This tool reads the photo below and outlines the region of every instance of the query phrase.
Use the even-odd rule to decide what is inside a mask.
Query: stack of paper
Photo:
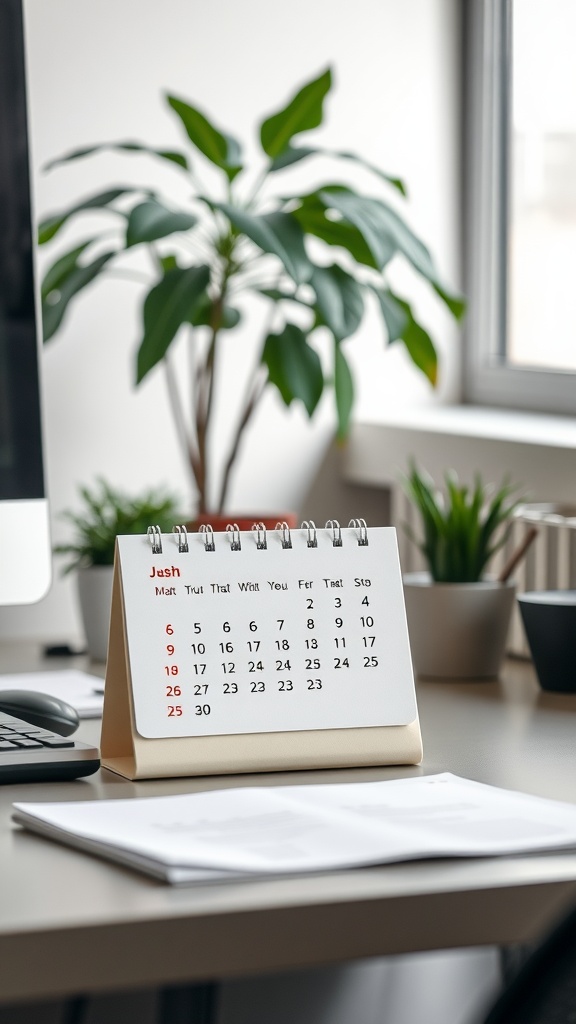
[[[67,670],[63,671],[48,671],[7,675],[0,675],[0,701],[2,690],[18,690],[37,691],[61,699],[75,708],[80,718],[96,718],[102,716],[104,682],[101,678],[78,670]]]
[[[312,872],[435,857],[468,857],[517,853],[576,847],[576,806],[499,789],[446,774],[433,776],[359,784],[229,789],[168,797],[57,803],[15,803],[14,820],[35,832],[142,870],[174,884]]]

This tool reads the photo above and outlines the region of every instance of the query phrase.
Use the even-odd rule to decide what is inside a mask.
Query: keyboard
[[[4,712],[0,712],[0,783],[12,783],[34,781],[62,781],[88,776],[97,771],[100,766],[99,752],[97,748],[36,726],[31,725]]]

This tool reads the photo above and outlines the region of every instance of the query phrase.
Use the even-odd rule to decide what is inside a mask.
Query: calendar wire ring
[[[161,531],[159,525],[156,525],[147,527],[147,535],[150,541],[152,548],[152,554],[162,554],[162,546]]]
[[[241,540],[239,528],[237,524],[228,524],[226,527],[226,532],[229,536],[230,540],[230,547],[232,551],[241,551]]]
[[[307,548],[317,548],[318,544],[317,539],[317,530],[314,522],[310,520],[311,521],[303,521],[301,525],[301,529],[307,529]]]
[[[290,529],[286,521],[280,521],[275,525],[275,530],[281,532],[281,543],[283,549],[292,549],[292,542]]]
[[[336,519],[331,519],[326,522],[325,529],[332,529],[332,541],[333,547],[342,547],[342,537],[341,528],[339,523]]]
[[[251,530],[256,534],[256,545],[258,550],[267,550],[266,526],[261,522],[252,524]]]
[[[357,519],[351,519],[349,523],[349,528],[353,528],[359,530],[358,539],[358,546],[368,546],[369,542],[368,537],[368,528],[365,520],[361,518]]]
[[[198,531],[204,535],[205,552],[215,552],[214,530],[210,524],[201,524]]]
[[[186,527],[183,525],[175,525],[172,531],[178,541],[178,549],[179,553],[188,553],[189,551],[188,537]]]

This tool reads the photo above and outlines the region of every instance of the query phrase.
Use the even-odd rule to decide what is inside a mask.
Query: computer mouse
[[[41,692],[24,690],[0,690],[0,710],[37,727],[52,731],[63,736],[68,736],[75,732],[79,724],[79,717],[75,708],[58,698]]]

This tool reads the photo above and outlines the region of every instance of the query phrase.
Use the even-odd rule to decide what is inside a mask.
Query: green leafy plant
[[[132,252],[143,248],[150,254],[151,277],[142,308],[142,331],[135,360],[137,385],[161,362],[164,366],[173,416],[201,513],[207,511],[215,494],[215,510],[222,511],[244,433],[268,385],[276,388],[286,406],[297,400],[311,418],[327,385],[333,385],[340,439],[346,438],[354,397],[353,381],[343,343],[358,331],[368,299],[377,306],[387,344],[403,343],[413,362],[435,386],[438,375],[435,345],[409,303],[388,284],[387,273],[394,258],[402,257],[427,281],[456,318],[463,316],[464,302],[444,287],[429,251],[381,191],[406,195],[404,183],[350,153],[294,144],[295,137],[322,125],[324,100],[333,82],[329,69],[299,89],[287,105],[259,125],[260,166],[246,167],[239,142],[213,125],[201,111],[171,94],[165,98],[193,154],[129,141],[91,146],[64,155],[47,166],[53,167],[107,150],[156,156],[185,178],[190,188],[189,207],[178,207],[151,188],[113,186],[46,218],[39,227],[39,243],[51,243],[68,224],[98,210],[104,228],[60,255],[47,271],[41,288],[45,342],[57,334],[71,302],[94,280],[109,274],[141,275],[131,262]],[[208,439],[213,429],[214,399],[222,335],[236,327],[245,312],[243,298],[250,293],[269,305],[267,324],[218,481],[208,461]],[[287,188],[283,172],[301,162],[327,157],[346,165],[354,160],[374,175],[378,195],[364,194],[342,182],[329,181],[304,194]],[[190,334],[192,394],[183,393],[168,351],[183,329]],[[314,342],[321,331],[330,335],[333,357],[331,372],[324,370]],[[198,162],[215,167],[219,183],[211,196],[198,177]],[[281,189],[271,189],[280,174]]]
[[[431,477],[412,463],[408,475],[404,480],[404,488],[420,515],[423,539],[419,540],[407,525],[407,533],[424,554],[433,581],[446,583],[475,582],[481,580],[493,555],[503,546],[511,529],[514,512],[520,503],[520,499],[512,497],[517,488],[505,482],[496,490],[484,484],[480,476],[476,476],[473,488],[460,484],[457,475],[449,470],[445,475],[445,491],[439,491]]]
[[[69,555],[71,559],[63,571],[67,573],[76,568],[113,565],[116,536],[126,534],[145,534],[149,526],[158,525],[162,532],[170,532],[175,524],[180,521],[176,499],[172,496],[153,489],[136,497],[131,497],[114,488],[100,477],[93,489],[83,486],[78,489],[83,502],[83,509],[78,512],[66,511],[61,514],[76,529],[74,538],[71,543],[55,546],[54,553]]]

